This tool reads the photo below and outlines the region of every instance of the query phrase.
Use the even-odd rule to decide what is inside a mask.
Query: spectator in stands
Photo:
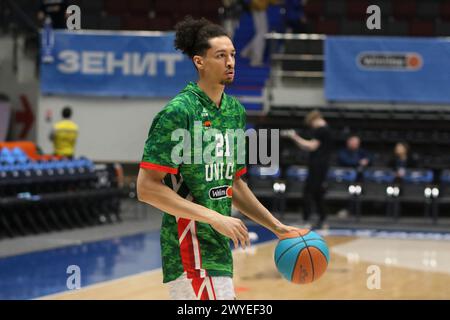
[[[346,143],[346,147],[340,150],[338,154],[338,165],[346,167],[352,167],[358,170],[358,172],[362,172],[365,168],[371,164],[371,158],[370,154],[360,147],[361,143],[360,138],[356,135],[352,135],[347,138]]]
[[[242,0],[223,0],[224,12],[224,27],[231,39],[233,39],[235,31],[238,28],[241,15],[245,7],[245,2]]]
[[[284,0],[285,4],[285,17],[286,31],[294,33],[302,33],[307,32],[307,19],[304,10],[304,6],[308,0]]]
[[[263,66],[263,61],[266,44],[265,35],[269,31],[267,13],[267,9],[270,4],[275,4],[279,2],[276,0],[251,0],[250,7],[251,12],[254,24],[255,34],[251,40],[241,52],[241,57],[250,59],[250,65],[255,67],[259,66]]]
[[[406,168],[413,168],[417,167],[417,160],[415,156],[411,155],[409,145],[405,142],[398,142],[395,146],[394,150],[394,154],[392,158],[388,163],[389,167],[396,171],[396,177],[400,179],[404,176]]]
[[[66,28],[66,10],[68,5],[66,0],[40,0],[40,8],[38,12],[38,18],[42,25],[47,17],[50,17],[52,22],[52,27],[55,29],[62,29]]]
[[[324,206],[325,187],[328,171],[331,153],[332,142],[331,137],[331,133],[327,123],[319,111],[312,111],[305,117],[305,124],[312,129],[312,139],[306,140],[300,136],[293,130],[282,131],[282,135],[290,138],[296,143],[298,147],[309,152],[308,167],[308,175],[303,192],[304,202],[304,209],[303,213],[304,217],[305,227],[309,229],[309,219],[314,205],[319,215],[319,220],[315,228],[321,229],[326,219],[326,212]]]
[[[63,120],[60,121],[54,124],[53,129],[50,135],[50,138],[53,142],[55,155],[70,158],[74,157],[75,152],[75,147],[78,135],[78,125],[70,119],[72,115],[72,109],[67,105],[62,111]]]

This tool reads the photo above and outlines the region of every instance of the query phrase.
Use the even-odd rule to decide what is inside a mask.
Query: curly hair
[[[211,22],[205,18],[195,19],[190,16],[186,16],[182,21],[178,22],[175,26],[175,31],[176,31],[174,44],[175,48],[192,58],[196,55],[204,55],[205,53],[210,47],[208,40],[215,37],[225,36],[229,36],[225,30],[220,26]]]

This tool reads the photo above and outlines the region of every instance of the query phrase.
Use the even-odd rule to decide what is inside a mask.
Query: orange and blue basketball
[[[274,258],[277,269],[287,280],[297,284],[304,284],[312,282],[321,277],[326,271],[329,261],[329,252],[328,247],[324,239],[320,235],[313,231],[306,229],[302,229],[287,233],[280,239],[275,249]]]

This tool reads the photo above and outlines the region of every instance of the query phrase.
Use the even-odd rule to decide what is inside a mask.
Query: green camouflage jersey
[[[244,107],[233,97],[223,94],[220,109],[195,83],[190,82],[187,87],[166,105],[155,117],[148,134],[140,167],[167,172],[163,182],[182,197],[227,216],[231,214],[233,179],[240,176],[246,172],[245,159],[245,141],[242,137],[245,129],[246,116]],[[233,264],[229,239],[216,231],[209,224],[181,218],[165,213],[163,217],[160,237],[164,282],[172,281],[185,272],[189,278],[212,276],[232,276]],[[240,130],[241,136],[232,134],[231,130]]]

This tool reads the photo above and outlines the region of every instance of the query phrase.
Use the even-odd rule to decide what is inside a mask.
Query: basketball
[[[293,283],[300,284],[310,283],[320,278],[326,271],[329,261],[329,252],[328,247],[325,241],[320,235],[313,231],[306,229],[300,229],[302,230],[289,232],[280,239],[275,249],[274,258],[277,269],[286,279]]]

